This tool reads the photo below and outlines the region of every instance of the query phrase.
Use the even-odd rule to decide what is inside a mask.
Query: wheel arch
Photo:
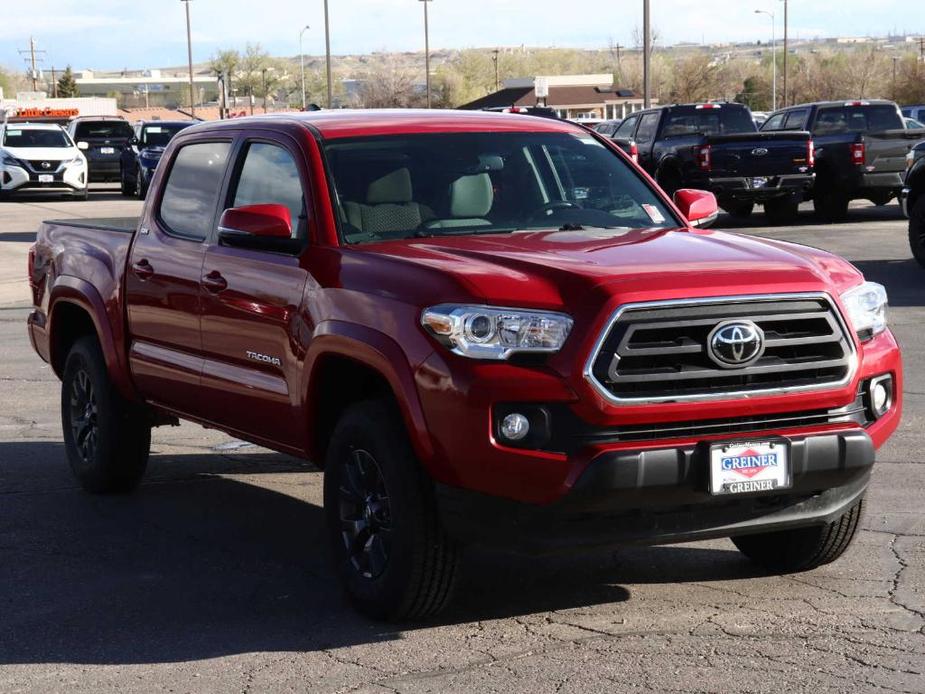
[[[330,321],[319,327],[320,331],[313,340],[305,361],[303,392],[307,427],[305,448],[311,460],[321,466],[334,428],[341,415],[351,404],[373,398],[385,398],[393,403],[402,419],[414,451],[422,462],[432,457],[433,451],[408,357],[399,345],[389,337],[370,328],[336,321]]]

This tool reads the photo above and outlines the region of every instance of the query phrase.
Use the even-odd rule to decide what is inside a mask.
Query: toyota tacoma
[[[80,484],[90,492],[125,492],[138,485],[147,465],[152,427],[187,419],[313,462],[324,468],[324,502],[335,566],[349,597],[365,614],[397,620],[434,614],[448,601],[457,573],[460,547],[471,541],[539,553],[631,543],[664,543],[728,536],[746,556],[777,573],[809,569],[840,557],[856,533],[876,452],[901,419],[902,370],[897,343],[886,324],[886,293],[847,262],[818,249],[704,229],[718,209],[711,193],[680,188],[671,199],[609,139],[568,122],[487,113],[334,111],[197,124],[175,135],[165,151],[140,218],[44,223],[29,257],[29,278],[34,304],[27,323],[32,344],[62,380],[61,409],[66,456]]]

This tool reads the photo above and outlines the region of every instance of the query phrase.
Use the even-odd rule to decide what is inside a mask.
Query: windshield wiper
[[[418,230],[412,234],[412,238],[429,238],[445,236],[482,235],[487,234],[509,234],[518,230],[515,228],[477,228],[475,229],[459,229],[455,230],[439,229],[422,229]]]

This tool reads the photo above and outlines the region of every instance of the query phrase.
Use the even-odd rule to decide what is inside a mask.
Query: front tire
[[[864,503],[863,497],[858,502],[833,522],[815,526],[733,537],[732,541],[740,551],[753,561],[774,572],[785,573],[807,571],[835,561],[847,550],[858,531]]]
[[[136,195],[139,200],[143,200],[146,198],[148,186],[140,166],[138,169],[136,177],[135,188]]]
[[[438,518],[432,483],[413,454],[401,419],[395,415],[395,406],[379,400],[359,403],[349,408],[337,424],[327,451],[324,484],[324,503],[330,542],[336,570],[350,600],[361,613],[373,618],[393,621],[422,618],[436,614],[448,603],[456,578],[458,563],[458,548],[442,529]]]
[[[124,167],[120,173],[120,187],[122,196],[130,197],[135,194],[135,188],[133,182],[128,179]]]
[[[138,485],[145,471],[150,448],[151,429],[142,411],[119,395],[110,381],[104,358],[98,343],[94,337],[85,337],[76,341],[67,356],[62,383],[61,408],[65,448],[68,461],[73,472],[83,489],[92,493],[122,493],[130,491]]]
[[[922,267],[925,268],[925,194],[920,194],[910,212],[909,229],[908,233],[910,246],[913,256]]]

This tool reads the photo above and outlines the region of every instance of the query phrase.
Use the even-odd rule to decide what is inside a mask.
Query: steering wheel
[[[533,218],[543,215],[548,216],[558,209],[583,209],[580,205],[572,201],[566,200],[554,200],[544,204],[534,212],[530,217]]]

